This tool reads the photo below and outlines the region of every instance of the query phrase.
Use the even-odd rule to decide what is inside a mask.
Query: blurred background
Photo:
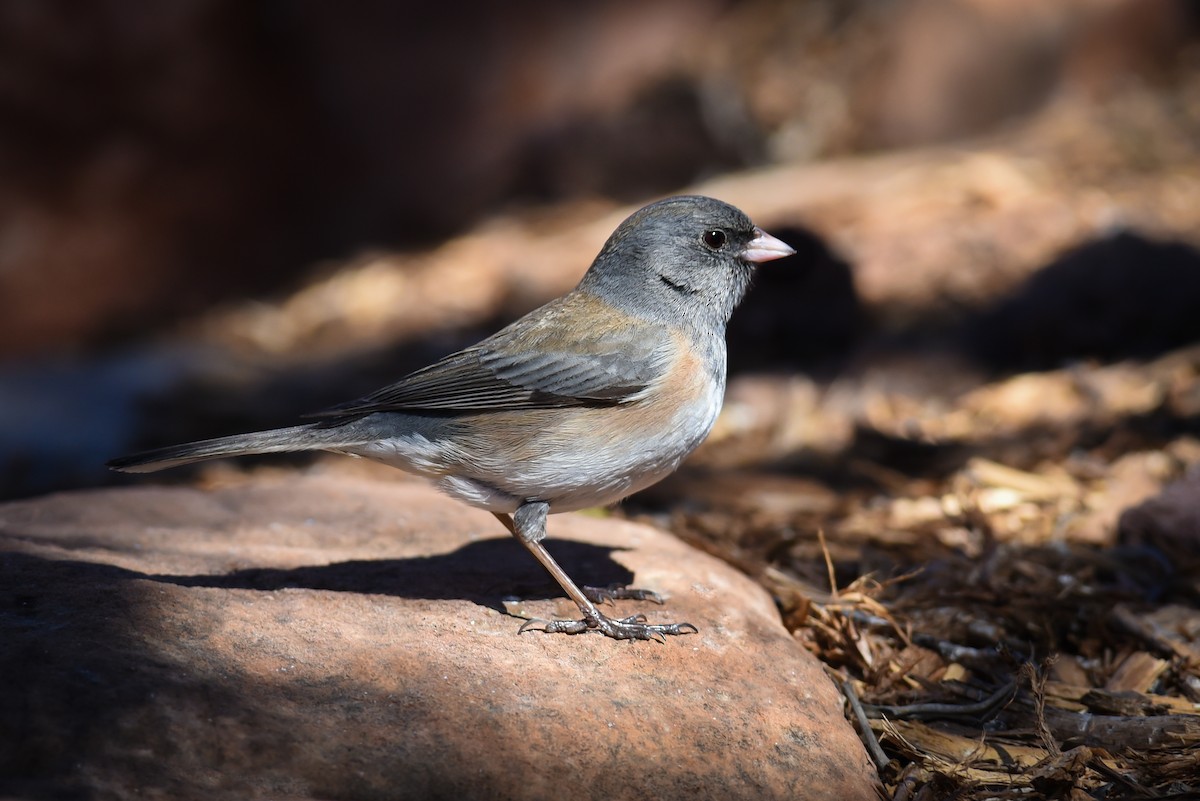
[[[700,190],[734,202],[799,249],[797,257],[769,266],[731,328],[731,405],[701,463],[740,466],[753,456],[789,470],[854,454],[894,470],[927,456],[928,444],[971,437],[945,420],[969,392],[1025,370],[1096,369],[1125,358],[1151,359],[1200,339],[1200,6],[1187,0],[913,0],[516,2],[472,8],[367,0],[350,6],[222,0],[140,3],[10,0],[0,5],[0,495],[10,498],[119,480],[101,462],[134,448],[276,424],[377,387],[569,289],[622,215],[659,195]],[[1036,391],[1038,416],[988,423],[991,444],[1047,424],[1047,392]],[[1145,400],[1114,399],[1123,415],[1161,409],[1162,393]],[[1197,424],[1187,405],[1172,411],[1166,438]]]

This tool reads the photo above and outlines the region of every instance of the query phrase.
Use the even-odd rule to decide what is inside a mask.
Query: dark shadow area
[[[90,755],[103,751],[121,719],[132,710],[149,705],[156,696],[167,696],[183,683],[171,666],[143,653],[130,625],[140,611],[125,591],[129,581],[144,576],[133,571],[88,562],[47,560],[17,553],[1,553],[0,564],[0,676],[4,676],[0,702],[0,795],[50,801],[70,801],[95,798],[96,787],[78,774]],[[140,767],[149,787],[171,779],[148,753]],[[213,687],[214,703],[235,704],[235,695]]]
[[[354,561],[292,569],[254,568],[213,575],[147,575],[141,577],[183,586],[271,591],[290,588],[386,595],[395,597],[434,600],[467,600],[506,614],[503,599],[533,600],[564,597],[563,591],[521,545],[509,537],[476,541],[449,553],[426,557]],[[634,574],[609,557],[614,549],[575,541],[547,539],[546,544],[553,557],[578,584],[591,586],[628,585]]]
[[[769,231],[798,251],[793,256],[762,265],[757,269],[751,290],[733,316],[727,330],[730,374],[770,371],[801,371],[827,374],[836,370],[864,335],[867,322],[855,288],[851,266],[833,251],[819,235],[802,227],[788,227]]]
[[[965,337],[970,354],[995,370],[1052,369],[1074,359],[1093,358],[1109,362],[1125,358],[1147,358],[1200,339],[1200,251],[1186,243],[1158,241],[1134,232],[1125,231],[1077,247],[1030,277],[1015,293],[991,306],[966,324]]]
[[[853,440],[839,460],[850,464],[863,463],[880,466],[899,474],[914,477],[918,476],[939,479],[945,478],[963,466],[969,459],[986,451],[986,447],[975,443],[969,444],[932,442],[915,437],[906,437],[884,432],[866,425],[860,424],[855,427]]]

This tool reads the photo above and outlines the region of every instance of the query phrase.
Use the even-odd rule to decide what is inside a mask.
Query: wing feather
[[[659,380],[669,361],[666,342],[646,342],[645,329],[638,326],[596,326],[582,332],[569,325],[572,310],[571,295],[509,326],[476,346],[459,351],[376,392],[314,415],[318,417],[346,417],[386,411],[480,411],[557,408],[574,406],[616,404],[631,400]]]

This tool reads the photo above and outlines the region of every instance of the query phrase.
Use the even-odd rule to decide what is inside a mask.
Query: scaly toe
[[[628,587],[621,584],[611,584],[605,587],[597,587],[585,586],[581,589],[587,597],[595,603],[610,603],[616,600],[628,600],[651,601],[660,605],[664,603],[663,596],[653,591]]]
[[[533,631],[541,631],[547,633],[555,633],[576,634],[585,632],[591,629],[586,620],[553,620],[529,619],[518,630],[518,635],[528,630]]]
[[[650,624],[646,622],[646,617],[640,614],[617,620],[603,616],[594,628],[607,636],[617,639],[630,639],[666,641],[667,636],[699,632],[694,625],[687,623]]]

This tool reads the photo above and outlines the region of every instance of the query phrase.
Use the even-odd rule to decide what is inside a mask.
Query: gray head
[[[724,325],[747,290],[755,264],[793,254],[790,246],[758,229],[742,211],[724,202],[703,196],[677,196],[648,205],[628,217],[607,240],[578,288],[602,295],[605,299],[633,313],[643,315],[672,311],[680,324]]]

